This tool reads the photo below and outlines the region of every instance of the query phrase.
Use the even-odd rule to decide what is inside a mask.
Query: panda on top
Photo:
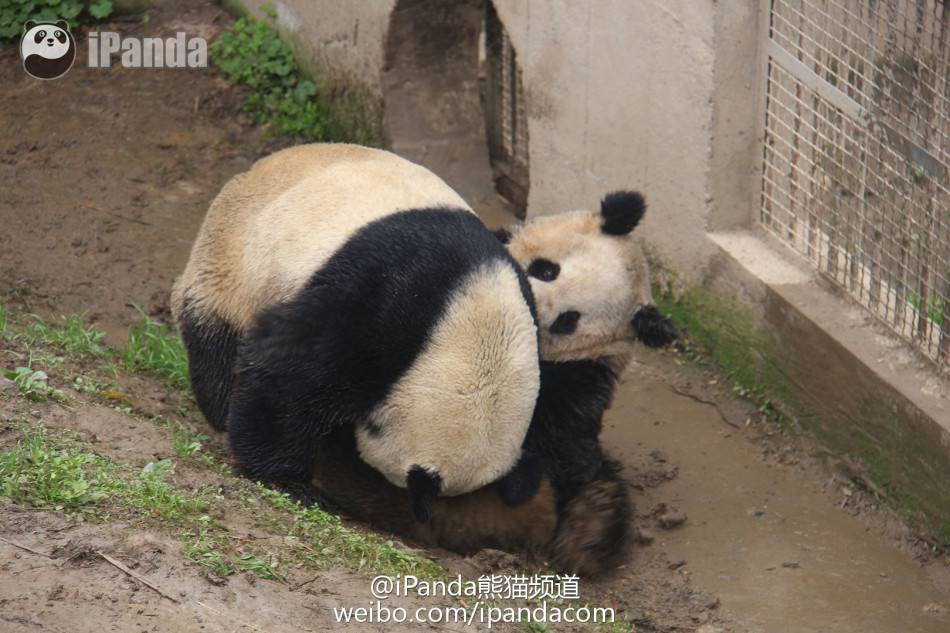
[[[643,197],[635,192],[615,192],[604,197],[599,213],[583,211],[540,217],[499,235],[517,261],[527,270],[537,309],[541,379],[538,399],[523,447],[523,461],[537,464],[544,476],[536,496],[521,505],[507,505],[494,484],[464,495],[435,499],[428,523],[419,523],[406,511],[403,492],[387,483],[380,474],[360,460],[351,434],[336,432],[326,439],[333,448],[317,465],[313,481],[338,511],[425,544],[468,554],[486,548],[526,552],[575,574],[596,575],[617,567],[628,540],[631,507],[625,483],[619,478],[620,465],[606,457],[599,442],[603,414],[609,407],[619,378],[639,343],[655,348],[670,344],[679,334],[653,304],[647,262],[632,233],[646,211]]]
[[[289,148],[264,159],[226,184],[209,209],[185,270],[173,289],[172,306],[188,354],[193,388],[199,408],[214,427],[227,430],[232,449],[246,476],[280,485],[306,501],[320,500],[309,483],[325,435],[338,428],[355,435],[361,457],[397,486],[408,488],[414,516],[424,522],[434,497],[469,492],[497,480],[508,503],[518,503],[535,494],[540,476],[536,469],[520,468],[521,449],[539,390],[539,361],[533,299],[524,272],[454,191],[428,170],[387,152],[346,144],[316,144]]]

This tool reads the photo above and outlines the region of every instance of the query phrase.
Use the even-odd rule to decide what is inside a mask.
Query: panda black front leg
[[[508,505],[519,505],[532,500],[539,490],[543,474],[540,461],[534,453],[524,451],[519,459],[509,472],[495,482],[495,486],[502,500]]]
[[[651,348],[659,348],[670,344],[680,335],[671,321],[662,315],[658,308],[653,305],[646,305],[639,309],[633,316],[630,322],[636,333],[636,338],[642,343]]]

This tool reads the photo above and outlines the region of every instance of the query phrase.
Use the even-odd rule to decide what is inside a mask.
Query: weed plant
[[[107,18],[114,10],[111,0],[15,0],[0,2],[0,43],[8,41],[16,41],[23,33],[24,24],[29,20],[40,22],[55,22],[59,20],[66,20],[72,28],[77,26],[81,20]]]
[[[232,28],[220,34],[209,46],[209,57],[231,82],[249,87],[252,92],[246,99],[243,109],[254,120],[266,125],[265,136],[290,135],[312,140],[327,140],[328,108],[313,82],[303,76],[288,45],[281,40],[277,32],[268,22],[278,16],[267,3],[260,8],[268,15],[268,20],[257,20],[250,16],[238,19]]]
[[[18,386],[21,393],[29,399],[35,401],[53,399],[60,401],[66,401],[65,395],[59,390],[51,387],[48,382],[48,375],[42,371],[35,371],[28,367],[20,366],[12,370],[0,369],[0,375],[7,379],[12,381]]]

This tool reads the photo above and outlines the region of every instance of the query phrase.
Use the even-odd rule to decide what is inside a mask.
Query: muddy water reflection
[[[688,513],[688,522],[677,530],[653,530],[657,540],[646,550],[667,552],[670,560],[686,560],[682,571],[691,575],[695,585],[718,595],[723,605],[755,628],[768,633],[831,631],[838,633],[904,632],[945,633],[950,630],[950,593],[947,570],[938,564],[923,568],[870,527],[829,502],[815,476],[764,464],[757,456],[757,449],[722,421],[714,408],[675,393],[669,386],[687,381],[667,358],[648,359],[649,367],[634,368],[628,375],[607,418],[603,438],[612,453],[622,459],[631,473],[650,451],[661,450],[679,467],[678,478],[635,495],[641,514],[663,501]]]

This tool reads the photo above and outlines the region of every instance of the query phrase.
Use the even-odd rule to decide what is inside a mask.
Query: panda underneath
[[[360,456],[396,486],[408,488],[414,517],[423,522],[436,495],[459,495],[498,480],[508,503],[519,503],[535,493],[540,475],[521,467],[521,448],[539,389],[539,356],[531,290],[523,271],[456,193],[434,174],[388,152],[344,144],[316,144],[286,149],[256,163],[251,170],[232,179],[211,204],[184,272],[173,288],[172,306],[188,355],[193,389],[199,407],[214,428],[227,429],[232,450],[246,476],[281,486],[308,503],[321,500],[309,483],[313,469],[323,456],[323,437],[338,428],[355,437]]]
[[[625,483],[619,478],[620,465],[606,457],[598,440],[604,413],[609,406],[620,375],[639,343],[658,348],[672,343],[678,333],[653,305],[647,263],[631,233],[646,211],[643,196],[634,192],[618,192],[605,196],[599,214],[585,211],[540,217],[500,236],[516,259],[528,272],[538,315],[541,381],[538,402],[523,447],[525,460],[539,464],[544,476],[537,496],[522,505],[507,505],[493,485],[461,496],[436,498],[428,523],[418,523],[405,511],[404,492],[387,484],[380,475],[360,460],[350,437],[338,432],[328,441],[334,448],[329,459],[317,465],[314,482],[338,511],[428,546],[438,546],[465,554],[486,548],[526,552],[572,573],[597,576],[617,566],[627,542],[631,508]]]
[[[645,211],[640,194],[620,192],[605,197],[600,214],[581,212],[537,219],[509,234],[506,252],[455,193],[430,172],[387,153],[348,145],[312,145],[284,150],[232,180],[212,204],[186,269],[173,292],[173,309],[188,352],[195,398],[213,427],[227,428],[234,453],[246,475],[276,483],[357,518],[428,544],[465,552],[487,547],[532,552],[576,573],[595,574],[613,566],[626,538],[628,499],[616,465],[604,457],[598,438],[602,416],[636,340],[655,346],[667,343],[675,332],[652,306],[644,258],[629,235]],[[493,436],[486,440],[477,433],[450,438],[442,426],[447,411]],[[381,351],[385,373],[371,371]],[[458,371],[475,361],[476,371]],[[487,315],[473,306],[492,306]],[[460,402],[458,394],[476,394]]]

